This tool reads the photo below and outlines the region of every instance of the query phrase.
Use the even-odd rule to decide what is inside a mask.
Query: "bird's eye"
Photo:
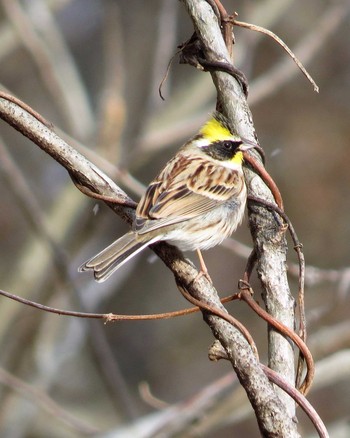
[[[230,141],[224,141],[223,144],[224,148],[229,151],[231,151],[233,146],[232,142]]]

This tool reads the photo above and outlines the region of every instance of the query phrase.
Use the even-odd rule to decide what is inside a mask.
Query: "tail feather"
[[[137,241],[135,233],[129,232],[114,242],[95,256],[85,262],[79,269],[80,272],[89,270],[93,270],[95,279],[99,282],[102,282],[106,280],[118,269],[131,258],[144,249],[144,248],[160,239],[158,238],[154,238],[148,241]]]

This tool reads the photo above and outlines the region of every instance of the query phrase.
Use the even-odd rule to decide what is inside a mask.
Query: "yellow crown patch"
[[[203,136],[205,138],[211,142],[214,142],[232,138],[232,135],[228,128],[227,128],[220,123],[216,118],[212,118],[201,128],[200,132]]]

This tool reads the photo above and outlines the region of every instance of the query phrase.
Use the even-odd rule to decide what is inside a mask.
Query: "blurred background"
[[[227,0],[222,2],[229,12],[237,11],[239,20],[263,26],[278,34],[303,62],[321,89],[318,95],[280,46],[266,36],[243,29],[236,29],[235,63],[248,77],[250,85],[249,99],[258,137],[267,155],[267,168],[281,190],[287,212],[303,244],[307,265],[306,311],[309,331],[309,346],[317,362],[316,381],[309,398],[334,437],[350,437],[350,268],[350,200],[349,193],[350,129],[350,5],[348,1],[312,0],[305,2],[289,0]],[[170,0],[45,0],[0,0],[0,81],[2,89],[10,91],[55,124],[57,132],[116,181],[133,199],[138,200],[145,186],[184,141],[193,136],[215,107],[215,90],[208,73],[202,73],[174,59],[162,89],[164,102],[157,91],[177,46],[189,38],[194,30],[181,2]],[[183,436],[259,436],[256,420],[242,390],[233,379],[228,363],[210,363],[206,355],[213,338],[199,314],[168,320],[108,324],[45,313],[0,296],[0,434],[4,437],[53,437],[108,436],[112,437]],[[89,273],[78,274],[78,266],[128,229],[104,204],[87,198],[75,188],[65,170],[28,140],[1,121],[0,126],[0,237],[1,241],[0,288],[42,304],[70,310],[126,314],[142,314],[164,312],[188,307],[165,266],[148,249],[122,268],[107,283],[97,284]],[[231,241],[204,254],[214,284],[222,296],[235,292],[252,242],[246,221]],[[255,339],[263,362],[266,358],[266,326],[242,303],[230,303],[227,309],[250,329]],[[291,291],[297,291],[294,250],[290,241],[289,262]],[[309,421],[300,413],[300,433],[306,437],[316,436]],[[188,256],[197,264],[194,253]]]

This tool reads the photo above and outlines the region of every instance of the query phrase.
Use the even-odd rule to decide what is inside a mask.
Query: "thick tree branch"
[[[282,394],[284,403],[282,403],[262,372],[246,342],[232,326],[228,328],[230,339],[223,332],[226,323],[215,316],[206,316],[215,335],[223,345],[241,382],[245,388],[257,416],[261,432],[266,436],[298,436],[293,418],[294,414],[294,403]],[[258,259],[257,265],[259,277],[261,281],[268,311],[276,318],[293,329],[294,317],[294,302],[290,294],[285,268],[286,248],[285,238],[274,215],[261,207],[251,206],[249,210],[249,222]],[[240,85],[234,77],[222,72],[211,72],[217,91],[217,100],[221,110],[229,119],[237,131],[246,138],[256,141],[256,137],[251,114]],[[208,2],[201,0],[183,0],[186,7],[193,21],[197,36],[200,40],[207,60],[211,62],[231,62],[222,37],[217,18]],[[291,384],[294,380],[294,356],[290,343],[274,332],[270,334],[269,345],[270,366],[277,371],[282,373]],[[250,195],[274,202],[270,192],[260,178],[248,170],[246,176]],[[271,424],[271,417],[276,421]]]

